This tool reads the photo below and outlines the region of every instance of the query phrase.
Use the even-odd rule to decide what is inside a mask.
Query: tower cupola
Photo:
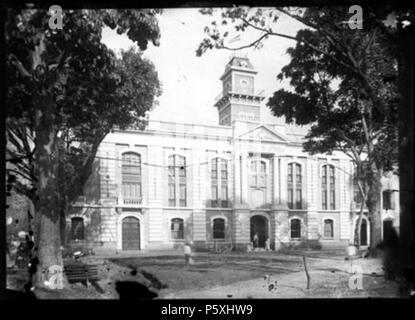
[[[257,72],[250,61],[247,57],[241,57],[233,56],[227,64],[224,72],[220,79],[222,82],[222,90],[215,100],[214,106],[218,108],[220,125],[231,125],[234,120],[243,121],[260,121],[260,102],[264,99],[263,90],[258,90],[255,85],[255,79]]]

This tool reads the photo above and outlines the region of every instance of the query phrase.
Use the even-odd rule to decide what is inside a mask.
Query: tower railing
[[[245,95],[263,97],[265,93],[263,89],[259,89],[249,88],[241,86],[235,86],[234,88],[226,92],[221,91],[215,98],[214,102],[215,104],[225,96],[229,93],[234,94]]]

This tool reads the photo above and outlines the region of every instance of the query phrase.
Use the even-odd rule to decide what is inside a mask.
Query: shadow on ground
[[[119,300],[126,300],[149,299],[153,299],[159,296],[154,292],[149,290],[147,286],[144,285],[137,282],[129,281],[118,281],[115,285],[116,290],[119,295]]]

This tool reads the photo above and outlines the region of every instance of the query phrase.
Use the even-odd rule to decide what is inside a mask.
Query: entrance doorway
[[[363,246],[367,246],[368,244],[367,224],[367,223],[366,219],[362,219],[361,226],[360,235],[361,233],[361,245]]]
[[[122,220],[122,250],[140,250],[140,220],[134,217],[127,217]]]
[[[393,227],[393,220],[389,219],[383,221],[383,240],[385,244],[395,244],[397,236],[396,237],[396,232]]]
[[[251,217],[250,222],[251,237],[251,241],[254,242],[254,238],[256,233],[258,237],[258,247],[263,248],[265,248],[265,242],[269,236],[268,233],[268,219],[262,216],[258,215]]]

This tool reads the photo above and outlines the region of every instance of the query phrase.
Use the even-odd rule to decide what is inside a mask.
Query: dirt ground
[[[394,281],[386,280],[380,259],[359,259],[346,261],[344,251],[313,251],[284,253],[270,252],[230,253],[219,254],[209,253],[194,253],[194,265],[186,266],[183,255],[179,252],[165,252],[127,256],[90,256],[81,259],[86,263],[99,265],[100,280],[98,284],[102,291],[97,291],[92,285],[72,284],[62,290],[35,289],[34,294],[41,299],[118,299],[119,295],[115,288],[116,281],[128,281],[141,283],[157,294],[159,299],[228,298],[312,298],[401,297],[398,284]],[[8,288],[20,289],[25,281],[23,273],[10,271],[8,275]],[[362,272],[362,289],[350,289],[349,283],[352,276],[357,277],[352,273],[356,268]],[[302,257],[303,253],[307,256],[306,261],[310,279],[310,288],[307,290],[307,280]]]

